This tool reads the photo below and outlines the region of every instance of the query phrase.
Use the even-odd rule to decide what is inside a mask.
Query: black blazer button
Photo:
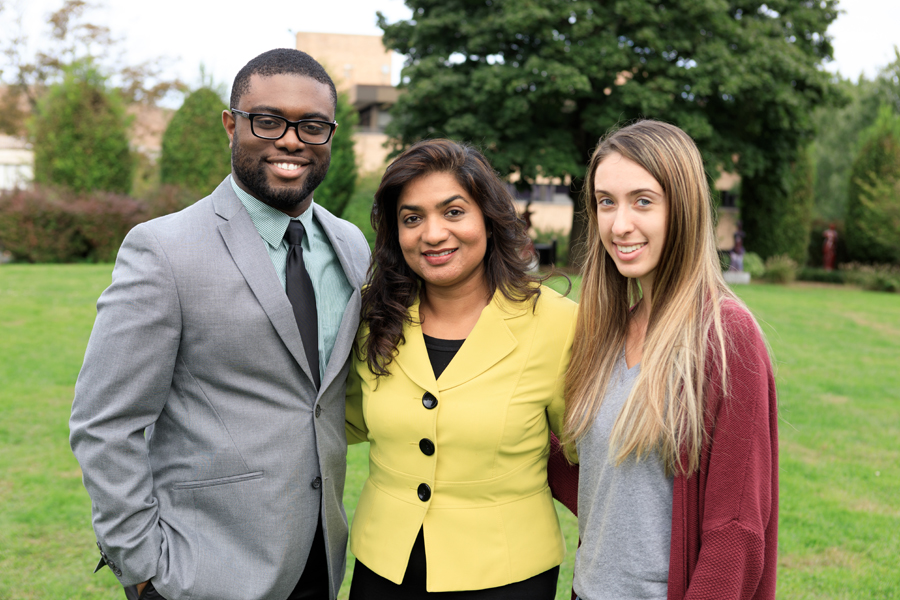
[[[321,488],[322,481],[320,477],[316,477],[312,482],[311,484],[312,488],[317,489]]]
[[[433,442],[427,438],[423,438],[419,443],[419,447],[422,453],[428,456],[432,456],[435,451],[435,447]]]
[[[423,483],[418,486],[417,493],[418,497],[422,502],[426,502],[430,499],[431,495],[431,489],[427,484]]]
[[[432,409],[436,407],[438,403],[438,401],[435,396],[430,393],[431,392],[426,392],[422,398],[422,403],[426,409]]]
[[[318,406],[318,404],[315,408],[315,417],[318,418],[320,417],[321,411],[321,406]]]

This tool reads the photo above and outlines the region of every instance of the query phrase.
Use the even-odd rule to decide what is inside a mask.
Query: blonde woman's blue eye
[[[645,198],[641,198],[637,201],[640,207],[641,206],[648,206],[652,203],[649,199]]]
[[[612,200],[608,198],[602,198],[598,200],[598,205],[603,206],[612,206],[613,204]]]

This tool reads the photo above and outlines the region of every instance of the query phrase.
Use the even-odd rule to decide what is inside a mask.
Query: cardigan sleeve
[[[707,431],[711,440],[701,459],[699,478],[699,553],[689,578],[685,599],[756,599],[769,597],[765,589],[770,589],[774,599],[774,567],[777,521],[777,420],[775,388],[770,358],[756,322],[742,307],[725,304],[722,315],[726,338],[727,382],[724,391],[719,368],[713,368],[707,395],[708,424]]]
[[[553,497],[565,506],[577,517],[577,508],[579,477],[579,466],[568,462],[564,455],[563,449],[556,435],[551,434],[551,447],[548,465],[548,481]]]

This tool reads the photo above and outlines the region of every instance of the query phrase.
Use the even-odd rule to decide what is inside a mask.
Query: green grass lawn
[[[752,285],[737,290],[764,325],[776,359],[781,419],[781,520],[779,542],[779,599],[900,598],[900,368],[900,296],[849,289]],[[121,589],[108,569],[91,575],[98,556],[90,526],[90,501],[82,486],[78,466],[69,450],[67,422],[76,378],[95,313],[95,301],[110,279],[111,265],[30,266],[3,265],[0,272],[0,600],[53,599],[122,599]],[[365,445],[350,448],[346,504],[350,515],[367,469]],[[558,598],[567,598],[577,529],[571,514],[561,516],[570,551],[560,577]]]

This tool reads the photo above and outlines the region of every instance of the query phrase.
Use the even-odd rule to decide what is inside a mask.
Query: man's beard
[[[289,211],[295,209],[322,183],[327,173],[330,163],[330,155],[326,156],[323,162],[311,162],[306,168],[306,174],[301,187],[285,187],[276,189],[270,186],[267,178],[268,169],[264,160],[243,150],[239,142],[237,132],[235,132],[232,147],[232,166],[234,173],[238,179],[251,193],[254,197],[272,207],[284,211]]]

